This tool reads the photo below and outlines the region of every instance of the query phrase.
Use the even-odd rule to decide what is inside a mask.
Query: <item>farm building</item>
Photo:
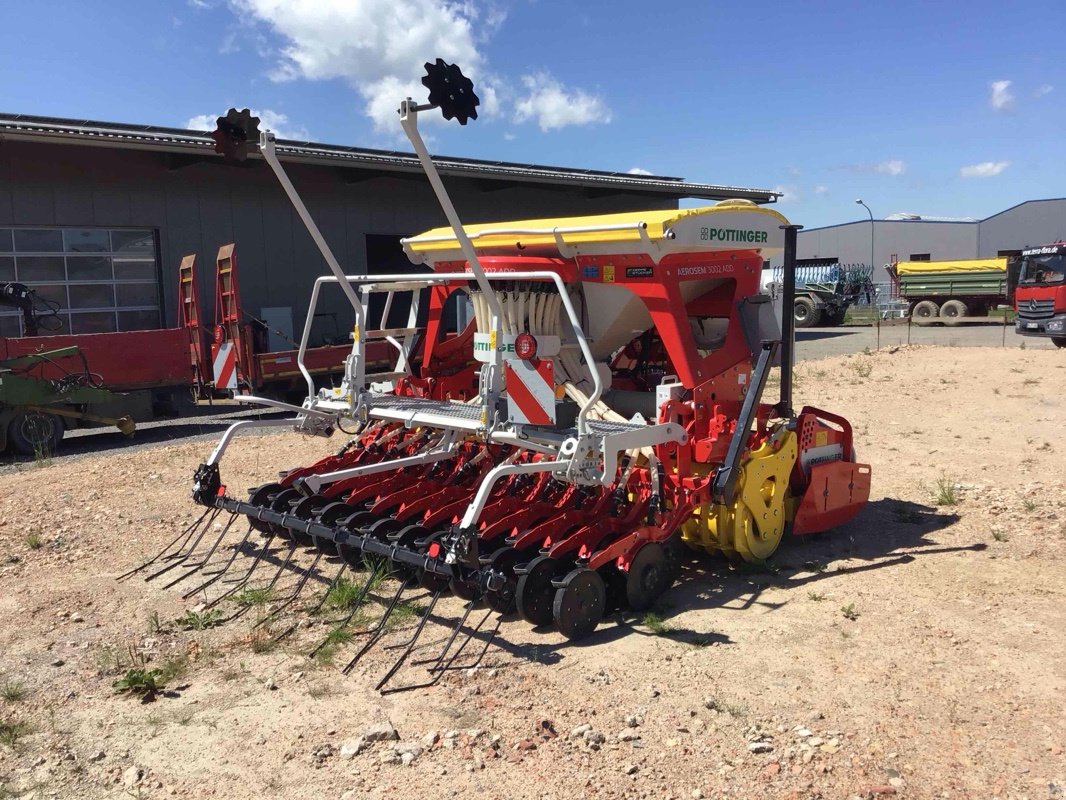
[[[215,254],[221,244],[236,242],[243,310],[269,322],[272,350],[290,347],[285,339],[301,328],[314,277],[326,273],[326,266],[267,165],[256,155],[240,166],[223,162],[207,133],[150,126],[0,114],[0,279],[24,282],[59,307],[59,332],[85,333],[173,326],[177,323],[177,267],[184,254],[196,253],[204,320],[213,320]],[[414,154],[282,140],[277,152],[341,263],[352,273],[414,269],[400,248],[399,239],[445,223],[444,218]],[[739,197],[763,204],[776,200],[774,191],[687,182],[683,179],[439,156],[437,162],[462,217],[470,222],[677,207],[682,197],[713,201]],[[316,316],[312,345],[341,334],[348,326],[339,292],[333,304],[324,296],[322,314]],[[0,311],[0,335],[20,335],[20,319],[14,311]]]

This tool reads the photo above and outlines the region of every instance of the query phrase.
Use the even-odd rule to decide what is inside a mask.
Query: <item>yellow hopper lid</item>
[[[582,254],[616,254],[647,253],[656,260],[672,252],[739,250],[758,250],[767,255],[783,248],[783,232],[780,227],[789,221],[775,210],[758,206],[746,200],[728,200],[709,207],[624,212],[602,215],[538,219],[468,225],[463,227],[479,254],[494,255],[518,254],[572,257]],[[442,226],[402,241],[407,254],[416,264],[464,259],[452,228]]]

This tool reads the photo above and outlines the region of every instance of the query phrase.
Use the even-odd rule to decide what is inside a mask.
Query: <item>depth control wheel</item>
[[[318,522],[326,527],[335,528],[341,519],[351,516],[355,509],[343,502],[335,501],[327,503],[317,514]],[[340,555],[336,542],[319,538],[318,545],[329,555]]]
[[[285,488],[274,495],[270,503],[271,510],[282,514],[291,514],[293,503],[301,499],[303,496],[300,492],[292,488]],[[288,540],[295,538],[293,532],[284,526],[271,524],[271,528],[278,537]]]
[[[249,492],[248,502],[256,506],[269,508],[271,505],[271,497],[283,490],[282,484],[274,483],[268,483],[252,488]],[[272,530],[271,526],[267,523],[250,516],[248,518],[253,529],[265,534],[270,534]]]
[[[664,547],[655,541],[642,546],[632,561],[627,574],[626,597],[629,607],[635,611],[644,611],[651,607],[654,602],[672,583],[671,567]]]
[[[311,521],[317,511],[324,507],[329,501],[320,496],[315,495],[303,497],[291,506],[293,515],[304,521]],[[296,532],[294,537],[301,543],[322,547],[322,541],[310,534]]]
[[[453,578],[449,580],[448,585],[453,594],[461,599],[469,602],[477,596],[477,592],[476,588],[460,578]]]
[[[558,561],[542,554],[530,561],[519,575],[516,587],[515,598],[518,612],[523,619],[535,626],[542,626],[550,624],[553,618],[553,598],[556,591],[551,582],[556,576],[558,569]]]
[[[576,640],[586,636],[593,632],[603,617],[606,605],[606,588],[603,580],[597,572],[587,568],[578,568],[569,573],[563,580],[563,586],[556,591],[553,604],[553,617],[560,632],[570,640]]]
[[[366,511],[357,511],[338,520],[337,524],[355,534],[362,534],[367,526],[374,522],[377,518],[373,513]],[[365,561],[361,551],[345,545],[337,545],[338,555],[354,570],[364,569]]]

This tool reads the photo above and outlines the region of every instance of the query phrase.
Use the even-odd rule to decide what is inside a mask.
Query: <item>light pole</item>
[[[857,198],[854,202],[864,207],[868,212],[871,225],[871,235],[870,258],[871,274],[870,279],[873,280],[874,258],[874,239],[875,231],[874,218],[871,209],[865,204],[861,198]]]

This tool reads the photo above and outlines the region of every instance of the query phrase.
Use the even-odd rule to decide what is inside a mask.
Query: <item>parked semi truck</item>
[[[1061,241],[1052,244],[1023,250],[1017,265],[1017,282],[1014,293],[1016,316],[1016,332],[1021,335],[1050,337],[1053,343],[1060,348],[1066,348],[1066,242]]]
[[[909,304],[910,315],[915,319],[930,320],[937,318],[946,325],[959,325],[964,317],[987,316],[992,308],[1010,303],[1010,293],[1007,272],[1007,258],[934,261],[904,261],[889,266],[888,271],[893,283],[893,293]]]

